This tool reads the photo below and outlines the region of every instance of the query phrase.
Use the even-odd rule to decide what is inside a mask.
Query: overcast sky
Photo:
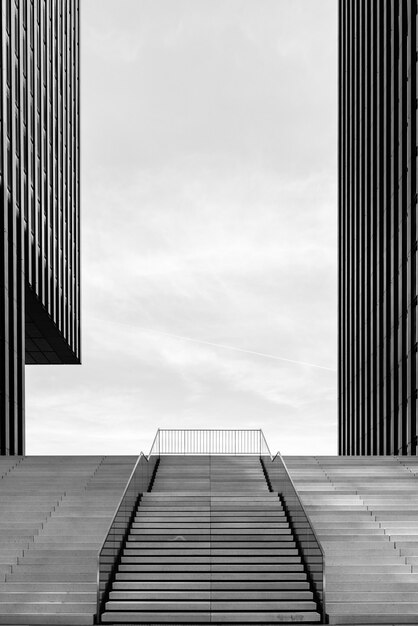
[[[263,428],[272,449],[287,454],[335,454],[337,433],[336,342],[337,314],[336,81],[337,9],[335,0],[81,0],[82,320],[82,366],[27,366],[27,454],[133,454],[148,450],[156,428]]]

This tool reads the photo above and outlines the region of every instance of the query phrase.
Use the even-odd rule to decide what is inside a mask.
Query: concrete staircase
[[[92,624],[96,610],[96,586],[97,554],[135,461],[134,457],[26,457],[22,458],[0,458],[0,624]]]
[[[418,460],[404,457],[285,457],[285,461],[326,553],[327,610],[332,624],[418,624]]]
[[[164,623],[318,623],[320,619],[300,556],[295,544],[283,509],[277,494],[269,492],[258,457],[162,456],[152,491],[143,496],[130,532],[102,618],[105,623],[159,624]]]
[[[152,492],[142,499],[107,605],[106,623],[153,623],[248,622],[319,621],[318,613],[277,493],[280,489],[279,474],[269,467],[274,493],[269,493],[257,457],[182,457],[163,457]],[[0,457],[0,624],[92,624],[95,615],[97,553],[131,471],[135,457]],[[331,624],[418,624],[418,461],[407,457],[286,457],[286,463],[326,552],[327,606]]]

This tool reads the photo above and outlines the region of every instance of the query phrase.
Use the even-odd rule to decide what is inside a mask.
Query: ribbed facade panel
[[[76,363],[80,361],[80,267],[79,126],[79,11],[78,0],[5,0],[1,5],[1,140],[0,165],[3,231],[3,248],[1,252],[1,359],[0,454],[21,454],[24,450],[24,363]]]
[[[417,4],[416,0],[340,0],[339,5],[339,454],[403,454],[416,455],[417,451],[417,347],[416,324],[417,288],[416,280],[417,238],[417,91]]]

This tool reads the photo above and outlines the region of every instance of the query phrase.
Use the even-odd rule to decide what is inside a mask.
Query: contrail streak
[[[141,327],[137,327],[142,330],[164,335],[182,340],[191,342],[229,350],[257,356],[290,363],[312,367],[334,372],[337,370],[331,368],[319,365],[291,359],[270,354],[241,348],[207,341],[188,337],[162,331]]]
[[[228,345],[216,343],[194,338],[184,336],[155,329],[138,326],[134,324],[129,324],[121,322],[116,322],[120,324],[131,326],[143,331],[162,335],[190,342],[233,351],[284,362],[320,369],[333,372],[337,371],[332,368],[311,363],[290,359],[267,353],[259,352]]]

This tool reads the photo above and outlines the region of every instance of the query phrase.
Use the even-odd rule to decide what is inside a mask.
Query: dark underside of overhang
[[[30,286],[27,285],[25,296],[26,299],[25,306],[26,313],[25,318],[25,364],[79,364],[80,360],[74,353],[62,334],[58,329],[45,308]]]

